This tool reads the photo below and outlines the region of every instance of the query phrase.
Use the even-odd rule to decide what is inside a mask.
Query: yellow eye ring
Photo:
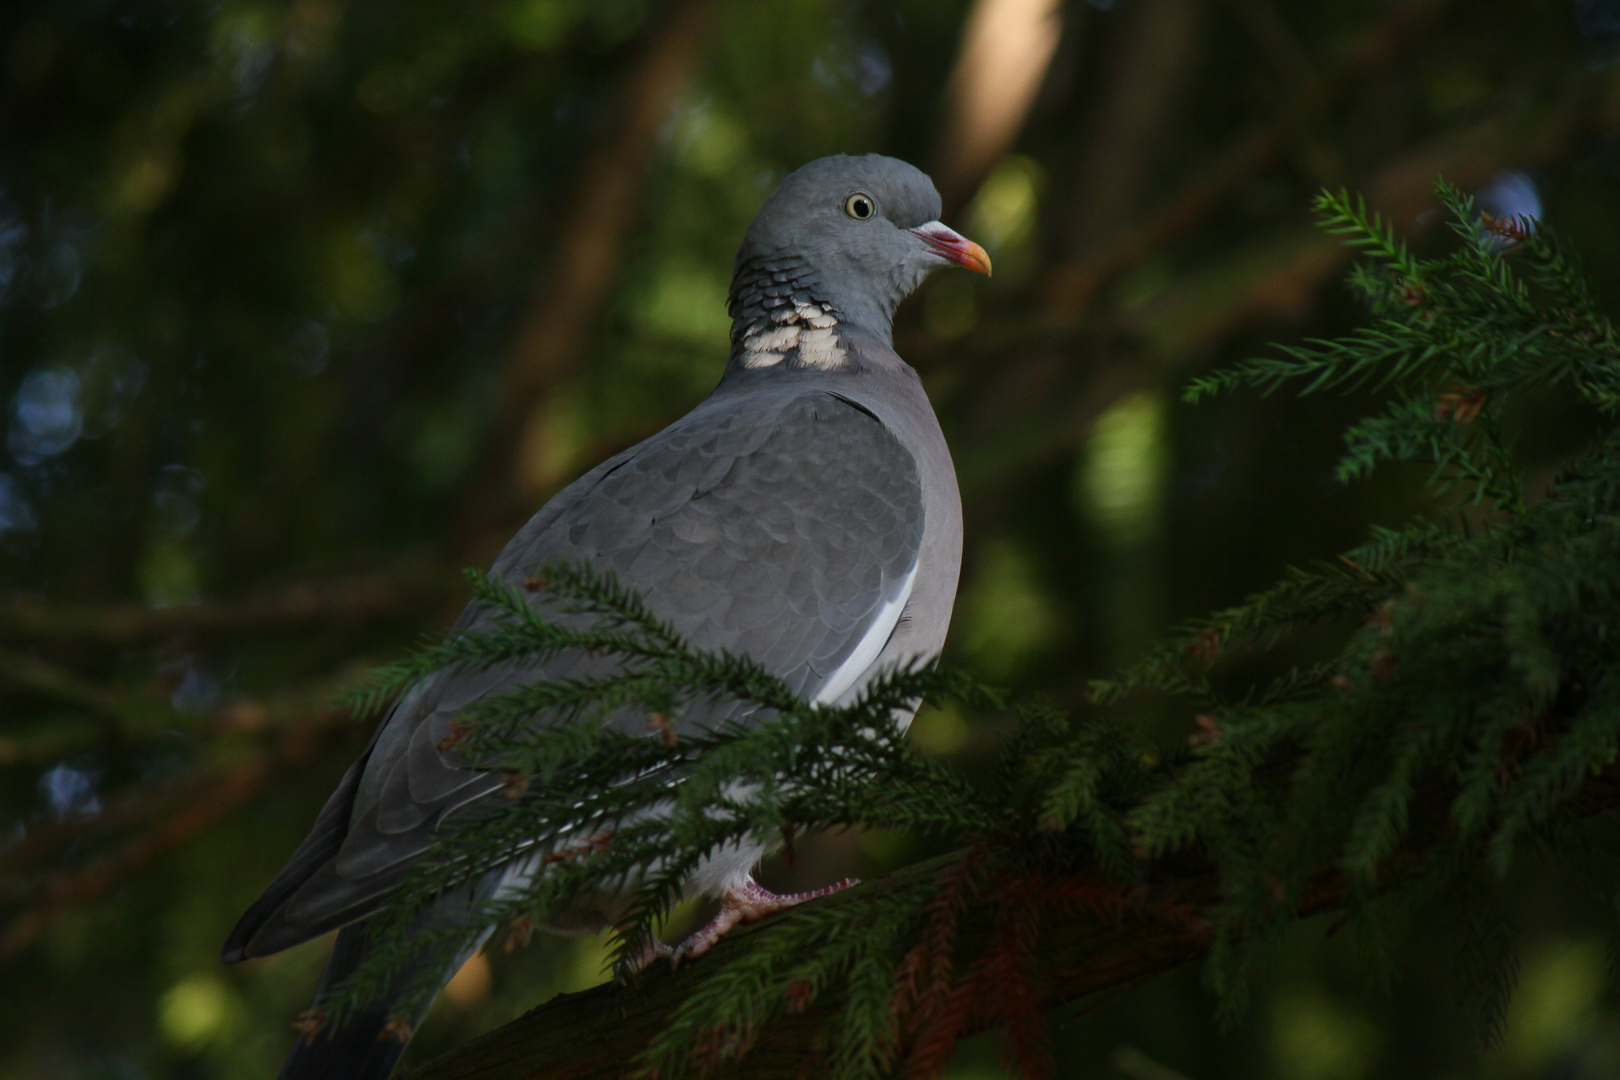
[[[873,217],[876,212],[875,200],[865,192],[855,192],[848,196],[844,205],[845,212],[850,217],[856,220],[867,220]]]

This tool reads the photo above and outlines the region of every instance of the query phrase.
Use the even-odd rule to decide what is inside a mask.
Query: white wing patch
[[[899,620],[913,587],[917,571],[915,561],[896,595],[879,608],[865,634],[849,657],[834,671],[812,700],[815,704],[826,704],[837,701],[871,665],[887,642]]]

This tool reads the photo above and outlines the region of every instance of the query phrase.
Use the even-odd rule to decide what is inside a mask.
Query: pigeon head
[[[929,177],[908,163],[880,155],[825,157],[807,164],[785,178],[758,211],[739,249],[730,296],[734,364],[750,369],[778,366],[831,369],[848,363],[847,335],[861,331],[889,344],[894,310],[933,270],[956,264],[988,275],[991,263],[983,248],[938,222],[942,202]]]

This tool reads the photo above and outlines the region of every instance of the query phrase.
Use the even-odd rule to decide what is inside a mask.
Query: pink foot
[[[755,922],[773,913],[810,900],[833,894],[858,883],[858,879],[846,878],[832,885],[811,891],[782,895],[772,893],[761,886],[749,875],[742,885],[728,890],[721,900],[721,910],[709,924],[688,937],[673,951],[672,962],[677,964],[683,959],[700,957],[738,924]]]

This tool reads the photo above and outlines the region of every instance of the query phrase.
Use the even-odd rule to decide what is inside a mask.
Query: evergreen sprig
[[[387,990],[406,1013],[433,993],[464,945],[491,924],[542,925],[557,911],[606,897],[617,918],[613,961],[620,972],[645,953],[656,926],[681,898],[684,883],[707,857],[729,846],[773,847],[795,832],[854,825],[965,837],[1025,833],[1038,807],[1007,798],[1009,790],[1030,791],[1020,769],[1079,768],[1052,756],[1057,721],[1049,711],[1031,711],[1026,735],[993,784],[980,787],[907,747],[896,719],[930,698],[997,707],[996,693],[960,670],[919,662],[883,673],[846,706],[808,703],[750,657],[694,650],[618,581],[584,566],[549,566],[521,586],[483,574],[473,577],[475,617],[443,641],[385,670],[355,700],[368,708],[432,679],[474,678],[498,671],[515,684],[465,709],[447,741],[447,751],[484,773],[487,794],[476,812],[451,817],[433,848],[395,889],[386,909],[370,920],[371,957],[355,974],[332,989],[321,1003],[329,1024],[338,1024],[367,1000]],[[872,951],[874,927],[887,927],[895,949],[918,920],[931,890],[858,898],[827,915],[813,907],[792,913],[771,948],[705,983],[651,1053],[669,1056],[660,1075],[678,1075],[676,1044],[699,1037],[734,1051],[758,1025],[807,991],[878,995],[900,957]],[[850,1017],[837,1057],[852,1064],[880,1060],[889,1035],[871,1018]],[[1109,822],[1092,794],[1062,804],[1095,828],[1112,830],[1101,841],[1118,867],[1126,841],[1117,821]],[[495,895],[489,877],[516,859],[539,871],[523,887]],[[528,682],[521,675],[548,661],[572,668],[573,676]],[[1118,756],[1120,740],[1092,736],[1081,743]],[[434,903],[447,894],[461,901],[453,918]],[[805,951],[804,942],[835,939],[844,944]],[[731,986],[747,986],[750,993],[728,998]]]
[[[956,698],[999,709],[995,696],[965,673],[926,663],[884,673],[847,706],[809,704],[747,656],[694,650],[623,585],[586,567],[546,566],[525,582],[475,576],[475,615],[445,640],[386,670],[358,702],[371,710],[434,681],[502,675],[509,689],[466,708],[446,745],[482,778],[484,798],[443,824],[438,840],[371,923],[373,958],[323,1003],[339,1017],[385,987],[403,988],[405,1007],[431,993],[464,943],[490,924],[534,925],[572,904],[610,902],[620,974],[641,954],[702,860],[731,845],[768,848],[794,833],[840,825],[925,831],[968,849],[939,873],[785,912],[726,964],[700,966],[688,996],[642,1059],[665,1080],[737,1058],[777,1016],[817,1005],[835,1011],[824,1049],[836,1076],[886,1076],[906,1052],[916,1075],[936,1073],[974,1010],[1009,1023],[1014,1057],[1033,1068],[1044,1056],[1030,1023],[1041,913],[1118,902],[1126,882],[1172,854],[1214,866],[1222,886],[1208,976],[1230,1011],[1241,1005],[1255,945],[1276,936],[1325,880],[1333,883],[1386,957],[1403,904],[1447,894],[1467,902],[1459,974],[1490,1031],[1499,1029],[1514,963],[1490,890],[1524,838],[1557,838],[1582,780],[1620,754],[1620,436],[1612,427],[1542,495],[1531,498],[1513,444],[1520,400],[1559,387],[1604,413],[1620,405],[1620,344],[1572,259],[1537,223],[1486,217],[1460,191],[1438,188],[1458,242],[1449,254],[1420,258],[1357,198],[1325,193],[1317,203],[1325,227],[1365,256],[1349,278],[1373,322],[1336,340],[1307,342],[1193,381],[1189,401],[1239,388],[1382,393],[1382,407],[1349,429],[1338,475],[1348,483],[1389,462],[1428,464],[1435,497],[1432,512],[1399,528],[1379,528],[1339,558],[1290,571],[1273,587],[1188,626],[1127,671],[1091,686],[1099,706],[1145,690],[1181,696],[1198,718],[1187,749],[1165,753],[1098,711],[1078,721],[1047,705],[1020,711],[993,767],[975,782],[907,748],[898,720],[924,699]],[[1231,655],[1269,650],[1301,627],[1329,622],[1347,628],[1338,654],[1228,694],[1211,675]],[[988,904],[984,951],[959,956],[957,925]],[[489,876],[517,859],[538,872],[496,895]],[[476,901],[456,919],[433,908],[448,893]]]
[[[1193,848],[1216,860],[1226,895],[1211,977],[1216,986],[1237,986],[1243,960],[1236,943],[1274,933],[1323,874],[1344,874],[1354,907],[1369,909],[1372,898],[1404,883],[1410,893],[1468,887],[1505,872],[1518,841],[1551,828],[1590,769],[1613,761],[1620,731],[1615,616],[1620,587],[1620,438],[1611,427],[1538,501],[1530,501],[1514,449],[1514,408],[1526,395],[1560,387],[1605,413],[1620,401],[1620,350],[1570,256],[1534,221],[1493,219],[1443,183],[1437,191],[1461,245],[1441,258],[1417,259],[1358,201],[1327,193],[1317,203],[1327,227],[1368,256],[1349,278],[1376,320],[1334,342],[1314,342],[1193,381],[1187,399],[1247,386],[1269,393],[1290,382],[1306,392],[1376,388],[1387,394],[1383,410],[1349,428],[1338,475],[1348,482],[1387,462],[1429,463],[1437,518],[1383,531],[1332,563],[1292,571],[1277,586],[1196,624],[1119,677],[1094,683],[1094,696],[1108,702],[1145,687],[1186,693],[1216,736],[1201,740],[1178,775],[1131,810],[1128,822],[1141,848],[1156,855]],[[1239,649],[1267,646],[1299,626],[1331,619],[1360,623],[1333,662],[1227,700],[1210,688],[1209,668]],[[1475,903],[1459,969],[1473,986],[1489,1036],[1498,1032],[1513,968],[1501,928],[1488,926],[1490,905]]]

